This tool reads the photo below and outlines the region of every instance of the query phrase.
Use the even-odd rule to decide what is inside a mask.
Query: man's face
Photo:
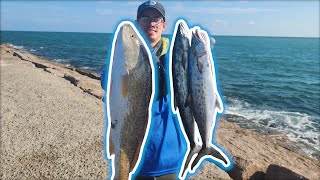
[[[164,30],[166,26],[166,24],[163,19],[162,15],[156,10],[152,8],[151,8],[143,11],[141,15],[137,21],[141,29],[150,42],[152,44],[156,43],[161,39],[161,35]]]

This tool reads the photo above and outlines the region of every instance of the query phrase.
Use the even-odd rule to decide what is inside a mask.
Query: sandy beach
[[[100,86],[99,78],[96,74],[46,60],[29,53],[23,52],[5,45],[1,45],[1,129],[1,144],[0,149],[1,156],[0,179],[107,179],[109,171],[108,161],[104,158],[103,147],[103,136],[105,125],[102,97],[103,92]],[[295,145],[284,135],[278,135],[268,136],[244,129],[220,118],[216,134],[216,142],[226,150],[233,157],[234,167],[231,171],[225,172],[213,164],[206,161],[200,171],[189,179],[312,179],[317,180],[320,176],[320,165],[319,160],[315,160],[295,151],[292,147]]]

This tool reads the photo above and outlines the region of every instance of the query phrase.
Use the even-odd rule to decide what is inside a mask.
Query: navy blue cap
[[[137,16],[137,20],[140,16],[141,12],[143,12],[145,9],[150,8],[156,9],[159,13],[160,11],[160,13],[163,17],[165,22],[165,11],[163,5],[158,2],[153,0],[148,0],[150,1],[147,1],[142,4],[138,7]]]

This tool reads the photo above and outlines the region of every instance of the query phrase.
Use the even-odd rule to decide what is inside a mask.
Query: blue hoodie
[[[158,97],[155,96],[152,107],[152,116],[151,123],[146,143],[143,151],[143,155],[138,168],[134,176],[162,176],[168,174],[178,173],[180,169],[184,154],[185,154],[187,145],[180,128],[177,116],[173,114],[170,105],[170,94],[168,92],[166,85],[167,77],[169,76],[168,71],[164,71],[168,65],[166,58],[169,42],[167,38],[162,38],[159,45],[153,50],[158,59],[158,76],[158,81],[160,81],[159,88],[157,91]],[[105,87],[104,82],[104,76],[102,73],[101,78],[101,83],[102,87]]]

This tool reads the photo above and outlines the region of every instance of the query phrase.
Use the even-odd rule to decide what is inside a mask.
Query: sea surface
[[[302,151],[311,157],[319,159],[320,155],[319,133],[320,129],[320,67],[319,50],[320,38],[257,37],[214,36],[216,43],[213,47],[216,71],[220,88],[226,107],[223,117],[229,121],[236,122],[242,127],[265,133],[283,132],[300,147]],[[113,35],[106,33],[37,32],[1,31],[1,44],[7,44],[18,49],[43,57],[47,59],[68,65],[93,71],[100,73],[104,68],[109,57]]]

